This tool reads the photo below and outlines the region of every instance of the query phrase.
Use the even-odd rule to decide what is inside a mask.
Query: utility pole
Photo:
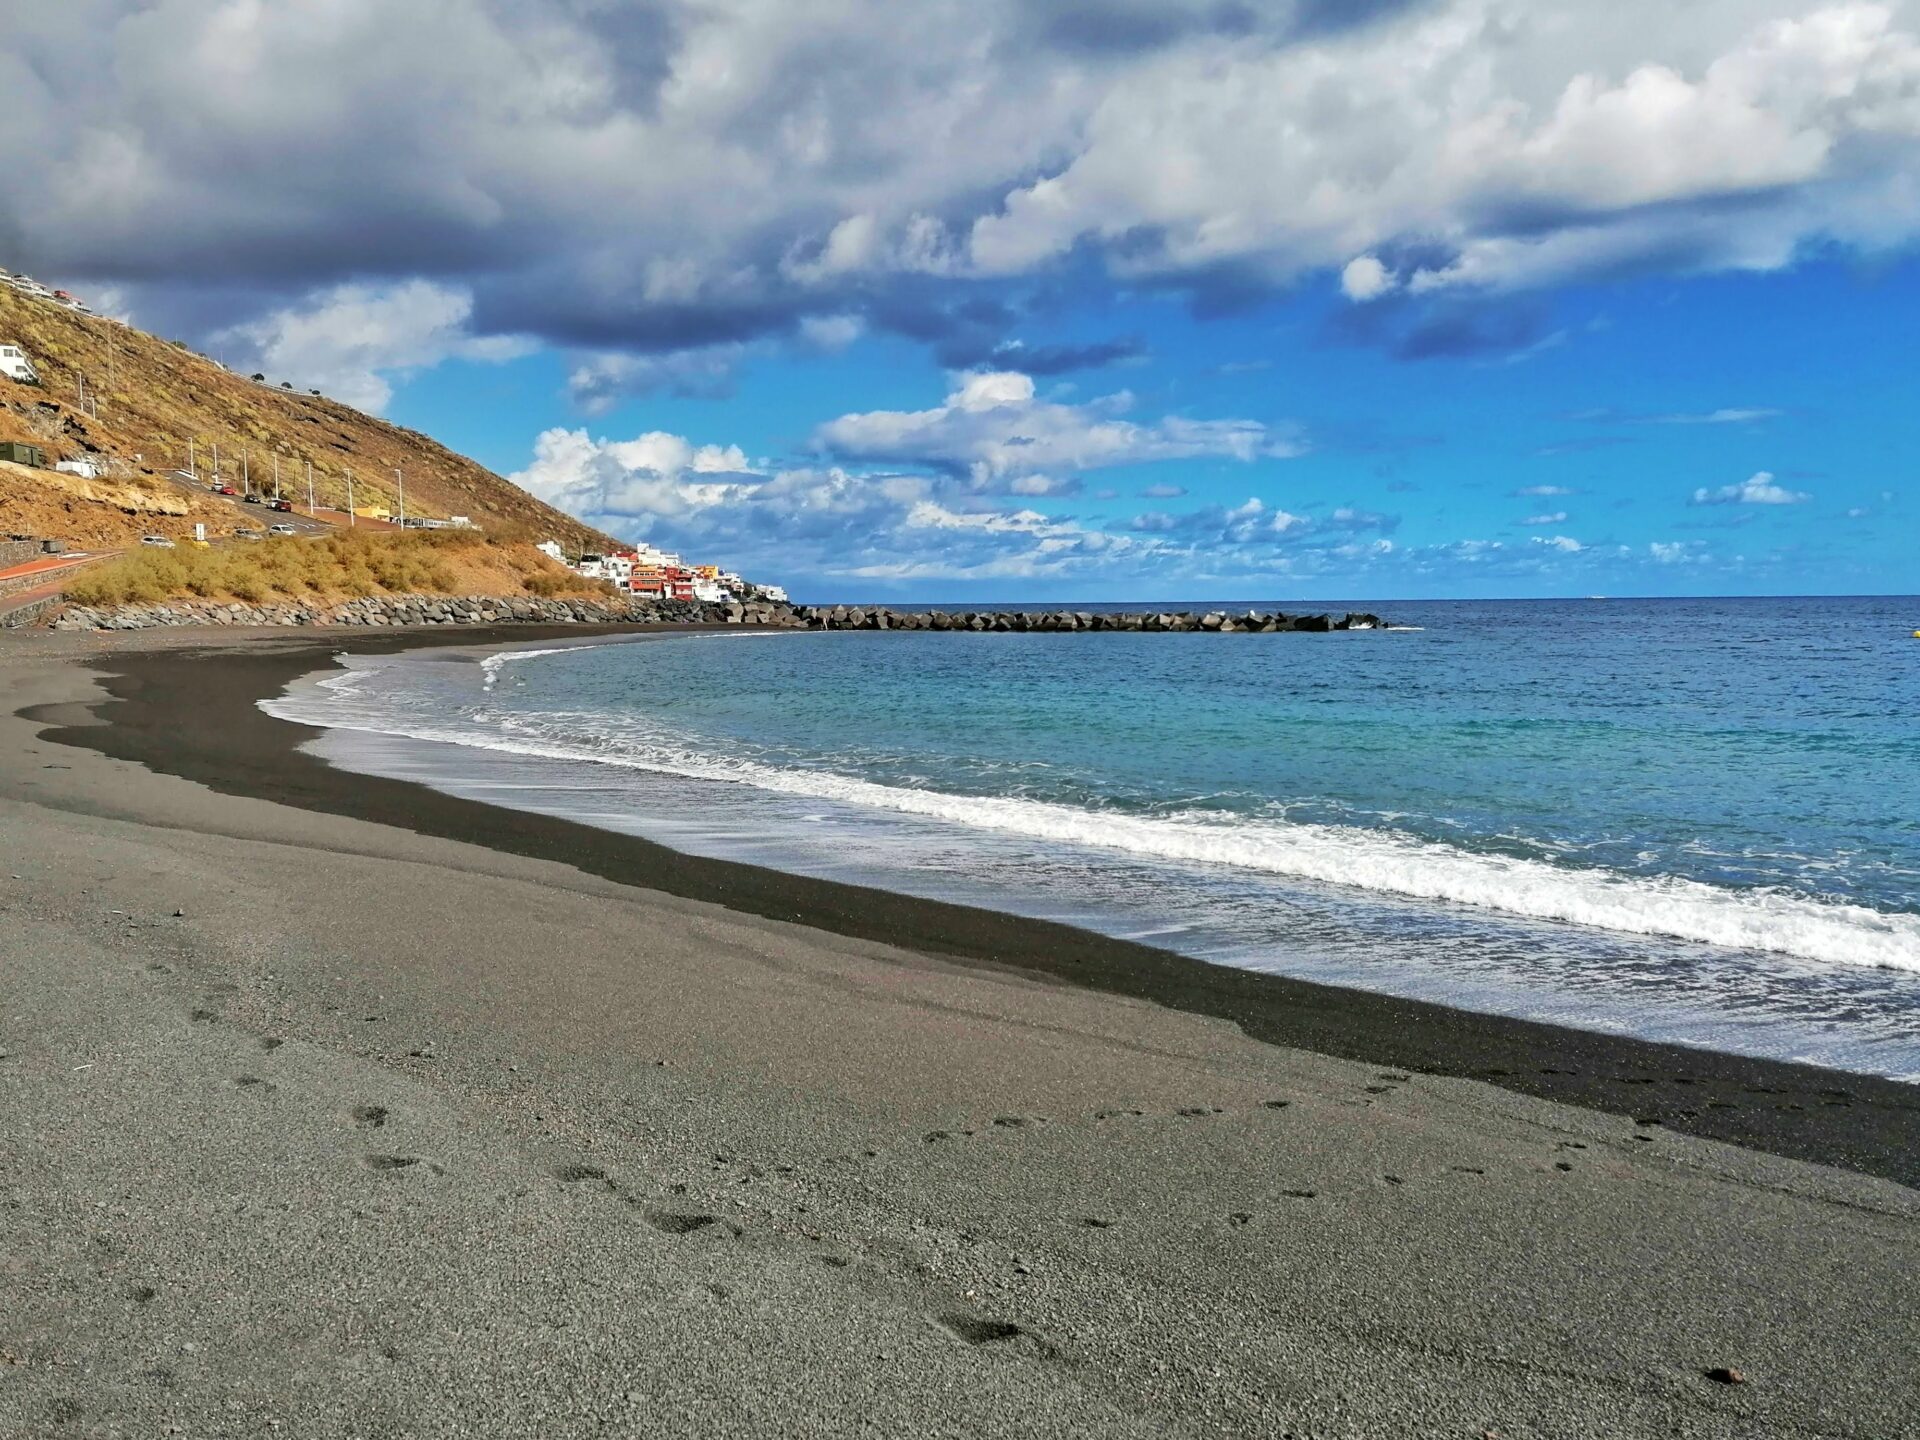
[[[220,482],[220,467],[219,448],[217,442],[212,445],[213,455],[213,484],[217,486]]]
[[[197,470],[195,466],[194,449],[194,440],[189,437],[188,446],[188,462],[187,471],[190,476],[197,481]]]
[[[347,469],[345,473],[346,481],[347,505],[350,528],[355,528],[357,520],[353,492],[353,481],[351,469]]]
[[[77,400],[77,406],[84,414],[87,404],[84,375],[83,371],[76,370]]]
[[[309,491],[309,509],[310,517],[316,514],[312,468],[310,459],[306,464],[307,487]]]
[[[404,479],[402,469],[397,466],[394,471],[398,489],[398,503],[400,515],[400,526],[403,531],[406,526],[406,510],[404,496]]]
[[[279,465],[278,452],[276,451],[273,458],[274,492],[277,499],[279,491]]]

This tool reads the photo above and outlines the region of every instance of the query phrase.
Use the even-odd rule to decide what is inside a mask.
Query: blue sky
[[[1909,593],[1920,587],[1920,514],[1911,498],[1920,443],[1919,364],[1896,315],[1920,316],[1920,263],[1828,256],[1763,275],[1664,277],[1565,287],[1529,300],[1524,341],[1411,360],[1337,330],[1344,303],[1332,281],[1308,282],[1229,315],[1199,319],[1181,298],[1121,292],[1094,275],[1022,338],[1031,346],[1090,346],[1119,339],[1138,351],[1101,368],[1035,378],[1038,397],[1073,405],[1128,391],[1128,419],[1250,419],[1291,440],[1288,454],[1165,459],[1085,470],[1072,495],[1024,497],[1021,504],[1050,517],[1131,534],[1143,515],[1182,518],[1250,501],[1328,526],[1340,510],[1355,512],[1338,544],[1360,555],[1276,551],[1212,565],[1202,536],[1158,566],[1056,576],[851,578],[782,571],[777,552],[755,557],[757,568],[818,596],[1133,598]],[[390,409],[396,420],[447,438],[504,474],[528,467],[530,433],[557,426],[605,439],[665,430],[701,445],[738,446],[759,471],[821,464],[820,428],[858,399],[859,411],[919,411],[939,404],[957,381],[921,344],[866,335],[834,355],[786,345],[742,364],[710,393],[659,391],[587,416],[565,398],[566,366],[550,351],[498,366],[451,362],[402,384]]]
[[[14,97],[0,140],[41,169],[0,200],[0,261],[71,285],[141,323],[426,431],[606,529],[737,567],[809,598],[1154,599],[1915,592],[1913,319],[1920,306],[1920,20],[1913,1],[1709,0],[1593,6],[1569,0],[1266,0],[1078,0],[823,4],[438,0],[402,10],[350,0],[281,9],[234,0],[77,0],[26,20],[0,74]],[[209,78],[186,92],[159,80],[174,64]]]

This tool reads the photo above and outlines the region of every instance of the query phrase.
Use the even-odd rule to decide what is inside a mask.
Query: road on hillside
[[[301,509],[277,513],[267,503],[249,504],[240,496],[225,496],[212,492],[204,480],[197,480],[180,472],[171,472],[164,477],[173,485],[208,500],[227,503],[234,511],[233,527],[257,529],[264,532],[273,524],[288,523],[302,536],[324,535],[345,524],[346,516],[337,512],[321,512],[325,516],[336,516],[333,520],[307,514]],[[293,500],[291,491],[282,491],[286,498]]]

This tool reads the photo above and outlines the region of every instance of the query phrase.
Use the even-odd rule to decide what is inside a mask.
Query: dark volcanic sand
[[[1580,1440],[1897,1440],[1920,1435],[1919,1192],[1890,1178],[1913,1174],[1913,1104],[1900,1086],[1516,1023],[1217,968],[1064,928],[683,857],[645,842],[334,771],[291,748],[303,734],[252,705],[335,650],[483,637],[273,634],[0,637],[0,1353],[0,1440],[77,1436],[262,1437],[957,1436]]]

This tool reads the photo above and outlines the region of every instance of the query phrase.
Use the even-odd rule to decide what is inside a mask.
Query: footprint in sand
[[[1010,1341],[1026,1333],[1022,1328],[1009,1322],[998,1321],[957,1313],[945,1313],[934,1318],[939,1325],[969,1345],[978,1346]]]
[[[389,1117],[389,1112],[385,1107],[374,1105],[361,1105],[354,1108],[350,1113],[356,1124],[364,1128],[374,1129],[384,1127]]]
[[[717,1216],[653,1210],[644,1210],[642,1216],[646,1223],[662,1233],[675,1236],[685,1236],[720,1223]]]

